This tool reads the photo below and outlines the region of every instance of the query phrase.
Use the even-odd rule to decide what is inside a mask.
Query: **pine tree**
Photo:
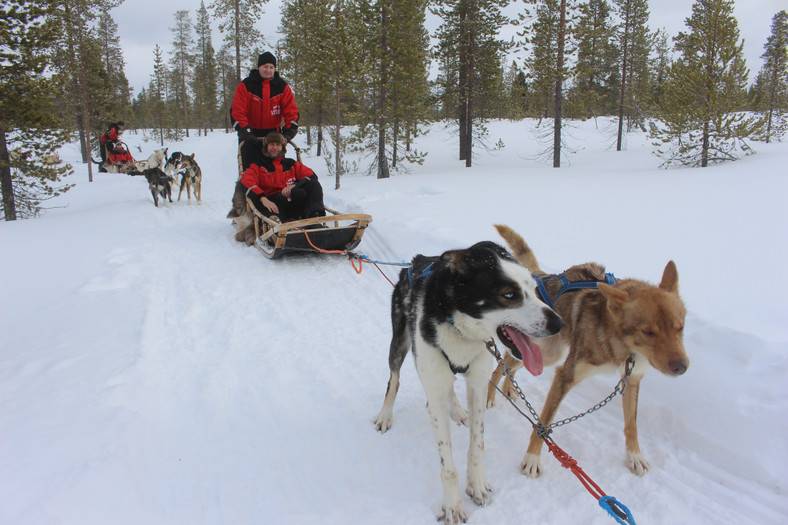
[[[179,10],[174,14],[175,24],[171,29],[174,39],[172,43],[173,48],[171,61],[174,93],[177,104],[181,109],[186,137],[189,137],[189,110],[190,102],[189,91],[186,79],[187,75],[192,76],[195,59],[192,53],[192,46],[194,45],[193,26],[187,10]]]
[[[574,104],[579,106],[576,111],[581,117],[596,116],[610,113],[614,106],[614,99],[618,81],[617,63],[618,51],[615,42],[611,7],[607,0],[589,0],[578,7],[578,17],[574,32],[577,49],[577,59],[574,69],[574,87],[573,92]]]
[[[696,0],[691,17],[685,20],[690,32],[680,34],[675,38],[677,51],[682,55],[671,66],[659,115],[662,125],[651,131],[657,155],[664,159],[664,165],[685,165],[706,167],[710,164],[738,158],[740,153],[753,153],[745,140],[757,132],[760,125],[759,119],[741,112],[744,107],[748,72],[744,61],[737,22],[733,15],[733,0]]]
[[[439,41],[436,52],[442,72],[443,105],[455,105],[456,109],[452,112],[459,125],[459,159],[465,161],[466,168],[472,166],[474,140],[484,135],[483,116],[492,99],[500,96],[503,88],[501,64],[504,52],[510,48],[510,44],[499,38],[500,29],[511,22],[501,11],[509,4],[509,0],[435,0],[431,7],[432,13],[441,17],[443,22],[435,34]]]
[[[525,30],[526,42],[533,48],[533,55],[525,62],[533,80],[534,90],[540,99],[544,109],[543,115],[547,117],[552,109],[553,119],[553,136],[552,151],[553,167],[560,167],[562,146],[564,82],[572,74],[565,60],[575,52],[572,43],[573,25],[572,21],[577,8],[573,0],[528,0],[536,5],[536,15],[532,25]],[[526,21],[531,15],[527,9],[520,19]]]
[[[210,20],[205,4],[201,0],[201,6],[197,13],[197,20],[194,27],[197,38],[196,45],[192,52],[195,62],[194,73],[191,87],[194,97],[193,114],[198,128],[207,133],[208,128],[212,129],[217,122],[217,69],[214,49],[212,43]]]
[[[647,25],[649,14],[647,0],[614,0],[621,23],[617,35],[621,54],[619,62],[621,74],[620,81],[620,92],[618,110],[618,125],[616,149],[620,152],[623,148],[624,118],[628,108],[630,115],[636,112],[636,118],[640,119],[637,109],[641,100],[647,95],[648,75],[649,38]]]
[[[764,139],[768,144],[773,136],[779,139],[785,134],[788,127],[788,13],[784,9],[773,16],[772,23],[772,32],[764,46],[764,52],[762,56],[764,64],[759,74],[756,84],[756,90],[759,100],[757,108],[765,114],[766,122]]]
[[[219,95],[220,103],[220,115],[226,132],[231,131],[230,112],[230,108],[236,87],[238,83],[236,70],[233,53],[229,44],[224,44],[219,50],[216,56]]]
[[[88,164],[88,180],[93,181],[92,165],[89,161],[93,148],[92,136],[97,134],[106,124],[102,114],[95,109],[106,103],[109,86],[108,76],[101,58],[101,43],[93,34],[100,14],[118,5],[120,0],[65,0],[53,3],[53,13],[61,29],[59,33],[53,68],[68,79],[63,86],[65,90],[63,107],[77,123],[83,161]]]
[[[103,68],[107,75],[110,98],[109,104],[112,108],[113,114],[107,114],[103,120],[111,120],[126,119],[131,116],[130,108],[131,92],[129,83],[124,71],[125,63],[117,30],[117,25],[108,10],[99,13],[96,30],[97,38],[100,44],[100,49],[104,66]]]
[[[56,103],[57,87],[62,81],[61,77],[45,74],[47,64],[51,61],[51,47],[59,30],[56,20],[52,15],[50,2],[30,0],[7,0],[0,8],[0,187],[2,191],[2,211],[4,220],[9,221],[36,216],[42,210],[42,202],[69,190],[70,185],[55,186],[63,177],[71,173],[71,167],[53,161],[55,152],[66,142],[68,135],[62,122],[57,119]]]
[[[658,29],[652,36],[650,40],[654,55],[649,58],[649,78],[648,99],[649,109],[652,113],[663,103],[665,83],[668,76],[669,69],[672,63],[671,50],[668,33],[663,29]]]
[[[322,130],[331,117],[336,79],[334,74],[338,61],[335,42],[343,36],[334,32],[334,27],[337,22],[335,10],[337,6],[318,0],[285,0],[282,5],[282,15],[280,29],[284,36],[280,42],[282,46],[280,72],[286,73],[288,79],[292,79],[291,86],[296,95],[300,114],[299,125],[307,129],[314,125],[317,129],[317,155],[322,156],[323,141]]]
[[[161,48],[156,44],[154,51],[154,70],[149,87],[149,91],[154,118],[154,130],[158,132],[160,145],[164,146],[165,127],[168,123],[167,110],[168,106],[165,101],[167,80],[166,79],[167,72]]]
[[[236,84],[240,82],[242,77],[242,58],[252,58],[258,48],[259,43],[264,41],[264,36],[255,28],[255,24],[259,21],[264,12],[263,5],[269,0],[215,0],[209,7],[213,12],[213,17],[220,20],[219,27],[220,32],[224,34],[224,41],[232,45],[234,49],[236,76]]]

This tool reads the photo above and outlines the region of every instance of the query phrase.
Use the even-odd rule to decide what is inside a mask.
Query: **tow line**
[[[623,394],[626,387],[626,381],[631,373],[634,366],[634,356],[630,356],[625,366],[625,374],[608,397],[584,413],[544,426],[535,410],[525,397],[522,391],[515,381],[510,369],[505,364],[495,342],[491,339],[487,344],[487,348],[510,381],[518,395],[525,403],[533,419],[516,405],[513,400],[506,396],[496,384],[491,383],[516,410],[528,420],[536,433],[546,444],[548,448],[564,468],[568,469],[577,477],[592,496],[597,500],[599,505],[614,519],[621,525],[636,525],[633,515],[628,508],[613,497],[606,494],[579,466],[576,460],[558,446],[550,436],[553,428],[572,422],[599,409],[607,403],[618,394]]]

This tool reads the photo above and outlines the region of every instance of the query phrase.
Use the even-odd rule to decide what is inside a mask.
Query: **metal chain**
[[[526,398],[523,392],[515,380],[511,371],[505,364],[501,355],[493,339],[486,343],[488,351],[493,355],[505,376],[508,377],[519,398],[523,401],[534,419],[531,423],[538,436],[543,439],[547,439],[553,429],[575,421],[602,408],[612,400],[617,394],[623,394],[626,388],[627,381],[633,370],[635,362],[634,354],[630,354],[625,364],[625,373],[616,385],[612,393],[591,408],[584,412],[559,421],[554,422],[547,426],[543,425],[536,411]],[[527,418],[527,415],[520,410],[508,396],[504,396],[522,414]],[[497,385],[493,385],[499,392],[503,393]]]

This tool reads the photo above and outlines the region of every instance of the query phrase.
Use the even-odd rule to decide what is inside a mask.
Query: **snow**
[[[440,509],[442,496],[437,453],[427,418],[424,395],[410,356],[405,363],[391,431],[381,436],[372,426],[387,387],[390,285],[370,263],[357,275],[344,256],[294,256],[272,261],[235,241],[227,214],[236,173],[236,137],[218,132],[165,146],[195,155],[204,173],[202,205],[185,200],[155,209],[143,177],[96,173],[92,184],[73,144],[60,153],[76,166],[74,189],[51,203],[56,206],[39,219],[1,224],[0,301],[0,522],[4,524],[408,524],[433,523]],[[593,259],[617,275],[658,282],[669,258],[678,264],[681,292],[688,309],[685,342],[692,365],[684,376],[669,379],[652,370],[643,381],[639,415],[641,446],[653,469],[641,478],[625,469],[620,400],[554,433],[553,437],[603,490],[628,506],[639,524],[782,524],[787,522],[788,412],[788,277],[786,143],[757,144],[758,155],[705,169],[661,170],[644,134],[629,134],[626,152],[614,152],[609,121],[576,123],[567,132],[571,153],[559,171],[533,159],[544,147],[535,142],[531,122],[492,122],[490,144],[502,139],[506,147],[490,152],[479,147],[471,170],[457,160],[456,138],[440,124],[416,143],[429,154],[424,165],[386,180],[349,174],[336,191],[322,160],[305,153],[304,161],[321,175],[328,205],[341,211],[370,213],[374,219],[357,251],[376,260],[396,263],[497,237],[492,224],[508,223],[525,237],[548,272]],[[464,497],[470,523],[614,524],[574,476],[544,452],[545,475],[532,481],[517,470],[530,434],[526,421],[504,402],[486,414],[486,474],[494,489],[492,504],[480,508]],[[596,376],[574,389],[559,411],[559,418],[583,411],[613,391],[615,376]],[[550,369],[539,378],[517,375],[531,403],[540,408],[552,377]],[[452,427],[455,458],[464,490],[468,430]],[[124,137],[138,159],[147,157],[158,145],[128,131]],[[380,266],[393,280],[399,267]],[[464,399],[464,382],[455,383],[460,399]]]

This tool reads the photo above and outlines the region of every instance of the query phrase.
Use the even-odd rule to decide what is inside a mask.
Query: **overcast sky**
[[[149,84],[153,69],[153,49],[157,43],[165,53],[165,60],[169,60],[173,35],[170,28],[174,27],[174,13],[179,10],[188,10],[192,21],[196,21],[196,13],[200,6],[200,0],[127,0],[111,12],[118,26],[118,33],[126,64],[126,74],[136,96],[141,89]],[[744,54],[752,79],[762,65],[760,56],[763,52],[763,46],[771,31],[771,19],[779,10],[788,9],[788,0],[738,0],[735,5],[735,14],[738,20],[741,37],[745,40]],[[693,0],[649,0],[650,16],[649,25],[652,29],[663,28],[672,36],[686,29],[684,21],[691,13]],[[279,10],[280,0],[271,0],[264,7],[265,12],[259,26],[270,47],[281,37],[276,32],[279,25]],[[219,49],[222,36],[213,22],[212,26],[215,48]],[[206,0],[206,6],[210,5],[211,0]],[[516,3],[511,9],[519,9]]]

